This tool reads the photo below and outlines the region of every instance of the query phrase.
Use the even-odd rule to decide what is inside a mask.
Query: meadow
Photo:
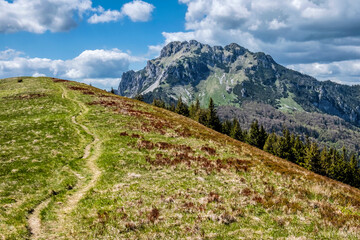
[[[0,80],[0,239],[184,239],[271,239],[275,238],[292,239],[358,239],[360,235],[360,190],[315,174],[285,160],[281,159],[207,128],[193,120],[139,101],[117,96],[84,84],[56,79],[41,77],[37,78],[15,78]]]

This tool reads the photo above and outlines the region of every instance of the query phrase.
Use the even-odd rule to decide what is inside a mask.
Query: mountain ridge
[[[170,43],[163,48],[158,58],[148,61],[147,65],[144,69],[137,72],[131,71],[125,72],[119,85],[119,93],[124,96],[133,97],[138,94],[147,94],[160,87],[161,83],[176,86],[188,84],[199,88],[198,83],[202,80],[206,80],[211,71],[217,71],[209,68],[219,68],[226,74],[235,74],[239,75],[245,73],[240,80],[238,84],[233,85],[232,89],[227,88],[227,92],[232,90],[239,98],[235,100],[240,102],[244,99],[255,99],[272,105],[278,108],[281,104],[280,99],[288,97],[288,93],[295,94],[295,101],[308,111],[318,110],[329,114],[338,116],[356,125],[360,126],[360,108],[358,103],[360,103],[360,85],[351,86],[343,85],[329,81],[318,81],[314,78],[286,68],[276,63],[271,56],[261,52],[253,53],[235,43],[230,44],[224,47],[217,46],[213,47],[193,40],[189,42],[174,42]],[[268,102],[258,97],[259,93],[250,87],[265,87],[265,93],[273,93],[277,95]],[[344,92],[349,93],[354,97],[353,102],[345,100]],[[307,93],[311,100],[305,101],[300,96]],[[334,92],[342,99],[337,99],[333,96],[329,96],[329,92]],[[194,101],[194,97],[190,98],[186,95],[182,95],[187,100]],[[157,86],[149,90],[148,87],[153,85],[155,82]],[[230,106],[232,101],[227,101]],[[176,100],[174,95],[170,96]],[[250,88],[245,88],[247,84]],[[278,89],[270,89],[275,87]]]
[[[272,57],[261,52],[253,53],[237,44],[233,43],[224,47],[216,46],[212,47],[193,40],[188,42],[171,42],[162,49],[159,57],[148,61],[147,65],[143,70],[125,72],[119,85],[118,91],[120,95],[131,97],[141,94],[146,102],[151,103],[154,98],[161,99],[169,104],[175,103],[180,96],[188,104],[198,98],[202,106],[206,106],[211,97],[217,106],[223,109],[227,106],[241,109],[243,104],[247,102],[266,104],[274,108],[274,114],[279,111],[291,119],[294,112],[299,113],[303,112],[330,115],[338,117],[355,126],[360,134],[360,85],[351,86],[343,85],[329,81],[319,81],[312,77],[287,68],[276,63]],[[354,140],[353,149],[357,152],[360,148],[360,144]],[[224,113],[225,119],[237,117],[236,115]],[[330,134],[332,128],[326,128],[324,134]],[[274,124],[267,129],[271,132],[271,128],[280,128]],[[332,140],[326,139],[326,141],[336,143]]]

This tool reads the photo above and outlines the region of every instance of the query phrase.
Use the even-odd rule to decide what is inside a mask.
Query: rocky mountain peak
[[[225,50],[234,54],[238,56],[241,55],[243,55],[247,50],[246,48],[242,47],[235,43],[232,43],[224,47]]]
[[[185,41],[181,42],[179,41],[175,41],[168,44],[162,49],[160,54],[160,58],[169,57],[181,51],[185,52],[189,52],[189,51],[198,49],[202,49],[205,45],[195,40],[190,40],[189,42]]]
[[[355,87],[344,86],[329,82],[320,82],[315,79],[284,67],[276,63],[271,56],[261,52],[254,53],[234,43],[224,46],[211,46],[193,40],[182,42],[178,41],[169,43],[162,49],[160,57],[149,61],[145,68],[136,72],[130,71],[123,74],[119,87],[119,94],[130,97],[140,94],[144,95],[147,101],[151,102],[153,98],[160,98],[168,102],[176,101],[181,95],[184,101],[190,102],[197,98],[201,99],[202,104],[206,104],[210,96],[219,105],[241,106],[243,102],[250,101],[262,102],[279,109],[297,109],[310,112],[321,112],[337,116],[357,125],[360,126],[360,111],[358,107],[360,103],[360,97]]]

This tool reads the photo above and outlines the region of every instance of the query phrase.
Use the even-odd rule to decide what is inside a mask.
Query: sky
[[[254,52],[261,51],[271,55],[276,62],[290,68],[315,77],[320,80],[330,80],[349,85],[360,84],[360,1],[355,0],[181,0],[55,0],[0,0],[0,78],[19,76],[48,76],[80,81],[105,89],[117,88],[124,71],[142,69],[148,60],[157,57],[162,47],[172,41],[188,41],[193,39],[206,44],[223,46],[234,42]]]

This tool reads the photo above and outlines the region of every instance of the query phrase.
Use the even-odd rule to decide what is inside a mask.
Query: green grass
[[[282,98],[278,101],[280,101],[280,108],[278,108],[282,111],[287,112],[299,111],[303,112],[305,110],[293,99],[294,95],[295,94],[289,93],[289,96],[286,98]]]
[[[23,238],[28,236],[26,217],[31,209],[43,200],[49,197],[52,191],[59,192],[64,191],[68,185],[74,185],[77,181],[72,171],[80,171],[83,167],[83,163],[80,159],[87,139],[82,135],[75,134],[77,130],[71,122],[70,116],[77,112],[77,106],[62,98],[60,88],[49,80],[44,78],[34,79],[26,78],[20,83],[13,79],[0,81],[0,197],[0,235],[9,238]]]
[[[49,191],[54,190],[60,193],[52,196],[49,205],[41,212],[44,240],[50,237],[68,239],[237,239],[303,238],[308,239],[358,239],[360,235],[360,191],[345,185],[314,174],[295,165],[213,131],[191,120],[165,110],[133,100],[115,96],[100,90],[75,82],[54,82],[47,78],[28,78],[19,84],[16,79],[0,81],[1,132],[8,133],[0,138],[1,147],[0,210],[0,237],[12,239],[30,237],[26,219],[29,210],[51,195]],[[76,190],[66,190],[69,184],[76,186],[77,179],[75,173],[90,176],[86,169],[85,160],[79,159],[83,153],[83,148],[93,140],[71,122],[71,116],[78,116],[80,107],[72,100],[77,100],[87,104],[89,112],[76,119],[85,125],[101,139],[102,153],[96,162],[102,174],[95,186],[82,198],[64,225],[58,228],[58,212],[66,204],[67,196]],[[45,95],[31,99],[19,99],[13,96],[41,93]],[[61,85],[67,88],[69,98],[62,98]]]

